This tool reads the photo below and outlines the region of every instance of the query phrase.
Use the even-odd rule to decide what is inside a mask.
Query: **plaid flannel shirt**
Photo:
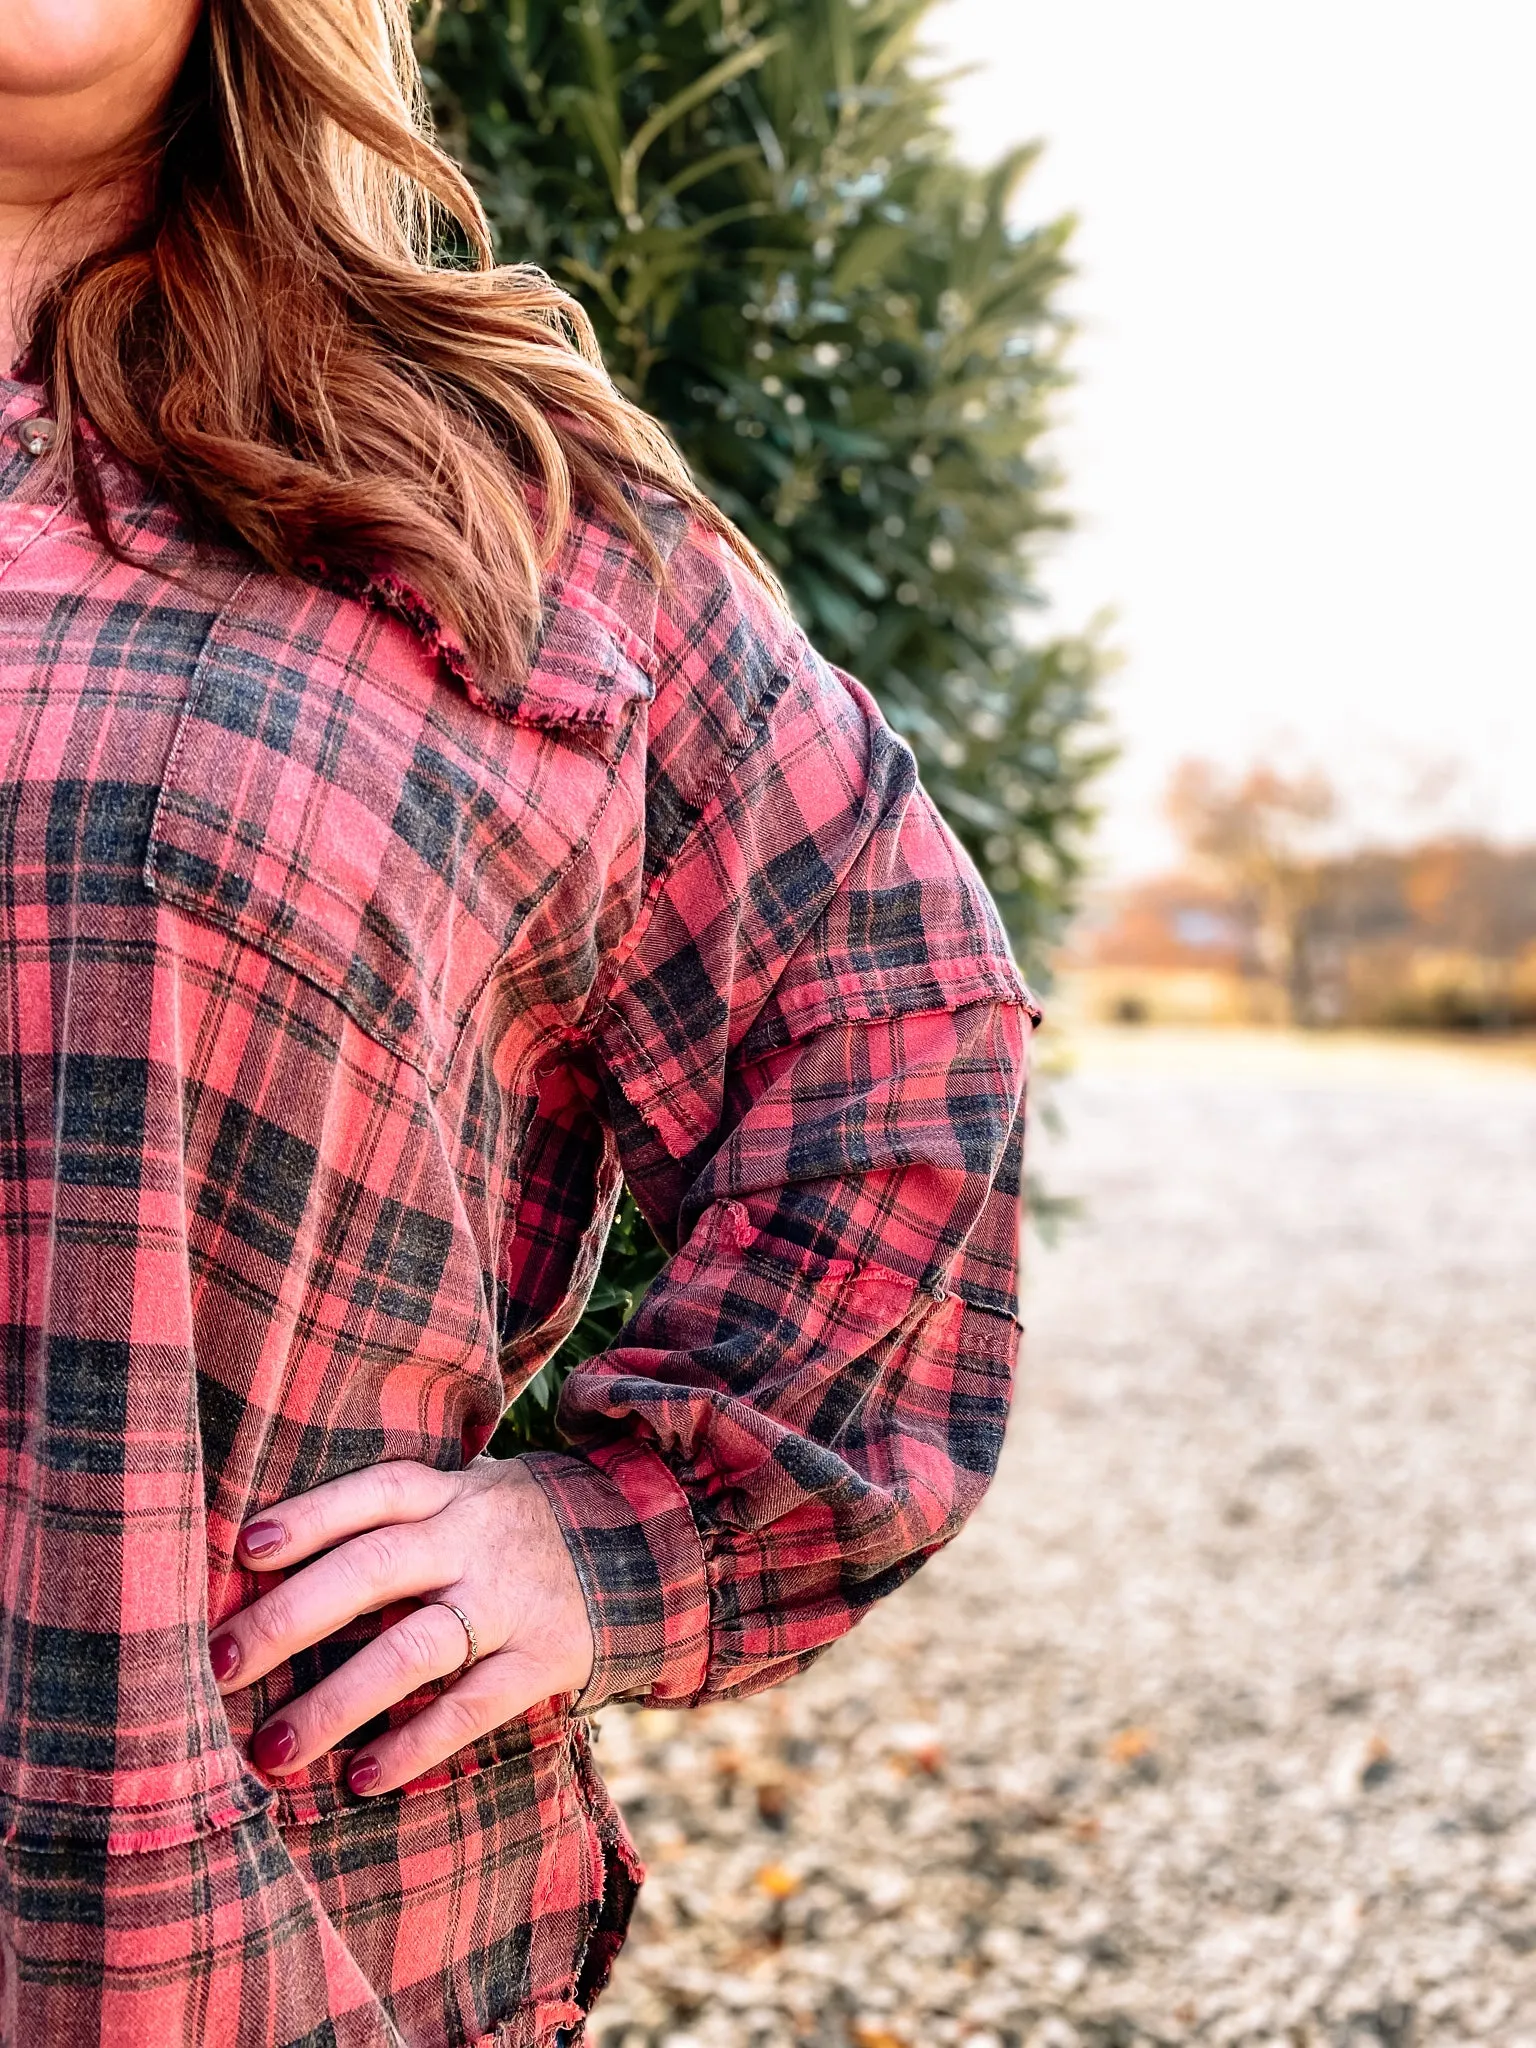
[[[670,568],[659,585],[620,536],[583,518],[550,575],[541,640],[526,676],[493,685],[387,578],[351,594],[272,576],[232,550],[196,552],[173,512],[130,475],[107,472],[108,500],[132,564],[98,548],[73,501],[40,497],[19,429],[43,408],[38,389],[0,381],[0,1315],[4,1331],[0,1641],[0,2040],[142,2048],[574,2041],[622,1939],[639,1867],[589,1758],[580,1711],[617,1697],[681,1705],[751,1691],[794,1672],[957,1530],[996,1463],[1015,1353],[1022,1074],[1032,1012],[991,905],[866,694],[822,662],[720,545],[659,498],[646,509]],[[592,1279],[622,1174],[675,1256],[616,1346],[570,1379],[560,1413],[573,1452],[531,1459],[572,1543],[598,1647],[585,1699],[549,1701],[392,1798],[354,1798],[339,1755],[274,1785],[247,1760],[252,1728],[404,1610],[368,1617],[225,1703],[209,1672],[207,1630],[272,1581],[235,1564],[236,1531],[254,1511],[366,1463],[403,1457],[452,1468],[482,1452],[506,1401],[571,1330]]]

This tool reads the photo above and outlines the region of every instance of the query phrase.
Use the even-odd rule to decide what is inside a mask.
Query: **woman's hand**
[[[313,1690],[292,1700],[253,1736],[257,1765],[273,1776],[302,1768],[361,1725],[426,1684],[460,1670],[468,1650],[465,1626],[443,1601],[463,1609],[475,1631],[479,1659],[435,1700],[352,1759],[347,1780],[357,1793],[383,1793],[400,1786],[543,1699],[586,1686],[595,1653],[586,1606],[567,1546],[541,1487],[517,1462],[482,1458],[460,1473],[447,1473],[411,1462],[392,1462],[358,1471],[275,1506],[241,1531],[240,1560],[265,1573],[326,1553],[223,1623],[210,1641],[210,1656],[221,1693],[235,1692],[357,1617],[414,1596],[427,1602],[366,1645]]]

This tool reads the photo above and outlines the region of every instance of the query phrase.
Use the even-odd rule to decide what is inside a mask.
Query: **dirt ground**
[[[1536,2048],[1536,1060],[1348,1040],[1125,1032],[1083,1040],[1075,1074],[1054,1090],[1064,1129],[1039,1135],[1035,1163],[1084,1209],[1055,1250],[1031,1250],[1028,1359],[1004,1467],[985,1507],[959,1541],[810,1672],[777,1695],[689,1716],[609,1711],[598,1753],[652,1869],[633,1941],[592,2029],[599,2048],[929,2048],[1115,2048],[1196,2041],[1261,2048]]]

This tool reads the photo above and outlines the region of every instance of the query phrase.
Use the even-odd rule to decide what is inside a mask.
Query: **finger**
[[[552,1694],[545,1664],[512,1647],[484,1658],[458,1681],[408,1721],[372,1742],[351,1761],[347,1780],[354,1791],[374,1795],[388,1792],[414,1779]]]
[[[226,1620],[209,1643],[210,1661],[221,1692],[238,1690],[361,1615],[377,1611],[393,1601],[420,1595],[457,1581],[464,1562],[443,1525],[433,1520],[370,1531],[341,1544]]]
[[[464,1627],[447,1607],[435,1602],[418,1609],[380,1635],[309,1692],[287,1703],[280,1714],[255,1732],[251,1749],[258,1766],[274,1776],[299,1769],[343,1740],[352,1731],[433,1680],[449,1676],[462,1665],[466,1648]]]
[[[459,1495],[463,1475],[403,1460],[362,1468],[267,1509],[241,1530],[237,1544],[243,1561],[264,1571],[282,1568],[357,1533],[390,1524],[420,1521],[435,1515]]]

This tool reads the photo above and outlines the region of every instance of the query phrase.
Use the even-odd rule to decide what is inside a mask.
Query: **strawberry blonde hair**
[[[490,674],[522,668],[539,616],[541,577],[581,500],[612,521],[655,563],[632,486],[655,485],[679,500],[771,583],[752,547],[700,492],[665,430],[617,391],[604,369],[588,316],[539,269],[494,264],[487,218],[463,173],[433,142],[406,0],[209,0],[163,127],[136,165],[148,199],[132,230],[55,282],[36,311],[32,355],[61,423],[56,460],[71,468],[96,536],[118,553],[79,421],[86,414],[103,442],[164,490],[199,528],[234,534],[275,570],[364,578],[386,571],[412,588]],[[471,265],[444,266],[437,252],[456,225]]]

